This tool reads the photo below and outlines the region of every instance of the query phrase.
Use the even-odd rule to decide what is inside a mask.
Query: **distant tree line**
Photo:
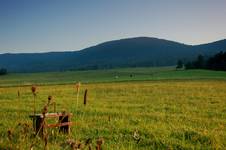
[[[198,57],[193,61],[188,62],[184,63],[180,60],[178,60],[177,67],[177,69],[183,68],[188,69],[206,69],[222,71],[226,71],[226,52],[222,52],[222,51],[210,57],[205,57],[202,55],[198,55]]]
[[[7,69],[3,68],[0,68],[0,75],[3,75],[7,74]]]

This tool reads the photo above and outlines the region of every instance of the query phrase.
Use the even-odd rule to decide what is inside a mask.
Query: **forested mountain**
[[[199,45],[188,45],[172,41],[161,39],[145,37],[139,37],[135,38],[124,39],[106,42],[101,44],[78,51],[68,52],[60,52],[38,53],[7,54],[0,54],[0,68],[6,68],[10,72],[31,72],[54,71],[76,70],[87,69],[102,69],[118,67],[127,67],[150,66],[165,66],[176,65],[178,59],[188,60],[192,60],[200,54],[205,55],[211,55],[216,53],[220,51],[226,51],[226,40],[222,40],[211,43]]]

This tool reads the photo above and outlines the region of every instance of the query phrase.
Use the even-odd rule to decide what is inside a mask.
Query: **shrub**
[[[1,68],[0,71],[0,75],[4,75],[7,74],[7,69],[3,68]]]

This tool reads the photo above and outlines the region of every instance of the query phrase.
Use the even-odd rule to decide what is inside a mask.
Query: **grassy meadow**
[[[205,79],[222,80],[226,80],[226,72],[221,71],[199,70],[180,70],[176,71],[174,67],[155,67],[157,68],[149,67],[143,68],[124,68],[104,70],[99,70],[77,71],[54,72],[34,73],[10,73],[5,76],[0,76],[0,87],[13,86],[20,86],[36,84],[37,85],[63,84],[73,84],[77,82],[88,83],[93,83],[114,82],[138,81],[161,80],[182,80],[186,79],[193,80],[193,79],[197,80]]]
[[[171,149],[226,149],[226,72],[220,72],[200,70],[178,71],[170,67],[163,68],[134,68],[105,70],[52,73],[12,74],[0,77],[0,114],[1,118],[0,123],[0,149],[44,149],[45,141],[38,136],[34,138],[32,127],[32,120],[28,117],[33,111],[33,97],[30,84],[37,84],[36,110],[40,112],[47,102],[47,98],[50,94],[56,103],[56,108],[58,112],[65,111],[74,113],[72,118],[73,124],[70,135],[59,134],[55,128],[48,129],[47,142],[47,149],[51,150],[72,149],[67,139],[74,139],[77,143],[81,143],[83,149],[96,149],[96,141],[101,139],[103,143],[101,148],[113,150],[124,150]],[[76,93],[75,82],[81,81],[80,93],[77,106],[76,102]],[[88,89],[88,97],[86,106],[83,105],[83,95],[85,89]],[[50,112],[53,110],[51,106],[48,110]]]

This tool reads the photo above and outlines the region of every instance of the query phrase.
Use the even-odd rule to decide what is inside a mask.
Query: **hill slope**
[[[135,38],[124,39],[106,42],[101,44],[78,51],[70,52],[58,52],[42,53],[20,54],[0,54],[0,67],[4,67],[13,72],[30,72],[53,71],[58,71],[80,69],[98,69],[120,67],[147,66],[164,66],[175,65],[178,59],[184,59],[188,60],[193,59],[196,55],[200,54],[209,55],[213,54],[219,51],[226,50],[226,40],[223,40],[211,43],[200,45],[195,46],[187,45],[171,41],[161,39],[144,37],[139,37]]]

